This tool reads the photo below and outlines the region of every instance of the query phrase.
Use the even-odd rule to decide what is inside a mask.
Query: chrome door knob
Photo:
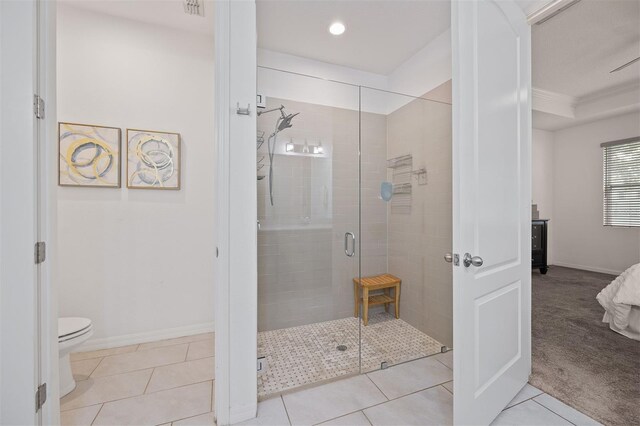
[[[472,265],[478,267],[479,267],[483,265],[483,260],[481,257],[477,256],[471,256],[471,254],[467,253],[465,253],[463,259],[463,263],[465,267],[468,267]]]
[[[453,255],[450,253],[446,253],[444,256],[444,260],[448,263],[452,263],[453,259]]]

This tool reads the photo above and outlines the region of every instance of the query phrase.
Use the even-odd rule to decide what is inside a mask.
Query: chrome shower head
[[[257,112],[258,117],[263,114],[272,112],[276,111],[280,111],[281,117],[277,121],[276,125],[276,129],[272,135],[272,136],[279,132],[288,128],[292,127],[291,120],[300,113],[290,114],[286,114],[284,104],[279,107],[267,110],[262,110]]]
[[[298,115],[299,113],[285,115],[283,111],[283,116],[277,129],[279,131],[292,127],[291,121],[294,117]]]

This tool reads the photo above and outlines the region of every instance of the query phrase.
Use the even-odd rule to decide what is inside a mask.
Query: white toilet
[[[59,347],[60,394],[61,397],[69,393],[75,388],[76,384],[72,374],[70,363],[70,353],[74,351],[77,347],[93,335],[92,323],[90,319],[77,317],[68,317],[66,318],[59,318],[58,323]]]

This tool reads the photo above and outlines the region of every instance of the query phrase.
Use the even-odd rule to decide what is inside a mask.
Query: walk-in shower
[[[452,346],[452,266],[444,262],[441,254],[451,250],[451,103],[417,98],[264,68],[258,68],[258,91],[266,103],[258,118],[258,131],[266,144],[258,143],[258,162],[270,168],[270,179],[258,180],[258,332],[258,356],[265,358],[258,376],[258,393],[261,397],[351,374],[359,374],[438,353]],[[362,320],[365,299],[367,307],[367,322]],[[385,280],[398,278],[393,285],[385,287]],[[373,282],[372,290],[362,288],[362,283]],[[274,125],[272,112],[279,113]]]
[[[269,161],[269,182],[270,202],[273,207],[273,163],[278,133],[288,128],[292,127],[291,120],[300,113],[290,114],[286,114],[284,104],[279,107],[267,110],[258,111],[257,115],[260,116],[263,114],[278,111],[282,114],[277,118],[274,131],[267,137],[267,142]]]

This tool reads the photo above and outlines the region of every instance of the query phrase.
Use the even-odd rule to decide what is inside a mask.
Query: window
[[[603,223],[606,226],[617,226],[640,227],[640,136],[601,144],[603,151]]]

